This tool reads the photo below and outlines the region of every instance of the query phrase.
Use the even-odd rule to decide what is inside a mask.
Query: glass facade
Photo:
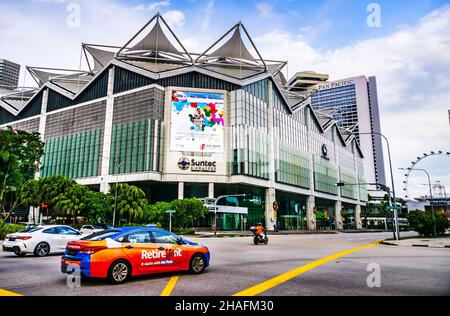
[[[125,174],[141,172],[155,172],[159,171],[160,145],[161,123],[150,119],[137,122],[113,126],[112,130],[110,168],[110,174]]]
[[[306,153],[299,151],[298,147],[293,146],[281,141],[277,142],[275,152],[276,152],[275,171],[276,181],[280,183],[291,185],[308,189],[310,188],[310,168],[308,156]]]
[[[332,162],[320,156],[314,155],[314,176],[315,190],[317,191],[334,195],[337,195],[338,191],[336,184],[338,182],[337,176],[338,174],[336,165]]]
[[[268,107],[267,103],[248,92],[243,90],[232,91],[231,93],[232,151],[232,161],[231,170],[233,175],[245,175],[258,178],[268,179],[269,152],[268,135]]]
[[[247,226],[251,226],[260,223],[265,223],[265,188],[262,188],[245,185],[231,184],[215,184],[215,196],[238,194],[246,194],[245,198],[239,197],[241,198],[232,197],[225,199],[220,200],[218,204],[223,205],[244,207],[248,207]]]
[[[299,195],[281,191],[276,191],[276,199],[278,203],[279,207],[277,221],[277,227],[282,230],[303,230],[307,228],[306,215],[306,197]]]
[[[41,177],[45,177],[53,175],[63,175],[72,178],[82,178],[98,176],[100,173],[100,168],[99,164],[100,160],[100,148],[101,130],[94,130],[48,139],[46,140],[43,160],[41,168]]]
[[[333,114],[333,119],[338,122],[339,126],[346,128],[350,128],[358,123],[357,103],[356,94],[356,87],[354,83],[350,85],[323,90],[318,91],[312,95],[311,103],[314,109],[319,110],[340,109],[339,113]],[[357,135],[359,132],[357,129],[356,131]]]

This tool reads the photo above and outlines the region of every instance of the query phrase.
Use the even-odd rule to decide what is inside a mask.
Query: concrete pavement
[[[210,248],[212,255],[211,265],[203,275],[193,275],[182,273],[157,275],[135,278],[126,284],[114,286],[100,280],[83,280],[80,288],[69,288],[66,283],[66,276],[60,272],[59,263],[60,255],[41,258],[29,256],[21,259],[10,253],[0,253],[0,289],[25,295],[91,295],[150,296],[157,295],[194,296],[228,296],[257,287],[258,291],[251,292],[261,296],[299,295],[450,295],[450,253],[448,249],[401,247],[396,247],[381,245],[365,247],[373,242],[391,238],[391,233],[341,234],[328,235],[308,235],[270,236],[269,245],[253,246],[251,237],[221,238],[207,238],[198,240]],[[369,287],[367,281],[372,272],[367,268],[379,266],[380,287]]]

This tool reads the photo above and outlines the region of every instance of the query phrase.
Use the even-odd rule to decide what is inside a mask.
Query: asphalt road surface
[[[69,296],[82,295],[157,296],[162,294],[178,296],[228,296],[233,294],[272,296],[327,295],[450,295],[450,249],[403,247],[373,244],[377,241],[391,237],[390,233],[354,233],[350,234],[270,236],[269,245],[254,246],[250,237],[234,238],[205,238],[197,241],[209,247],[212,255],[211,265],[204,274],[195,276],[186,273],[157,275],[135,278],[122,285],[110,285],[106,281],[96,280],[82,281],[79,288],[67,287],[66,276],[60,272],[60,255],[38,258],[31,256],[20,258],[10,253],[0,252],[0,293],[7,291],[24,295],[46,295]]]

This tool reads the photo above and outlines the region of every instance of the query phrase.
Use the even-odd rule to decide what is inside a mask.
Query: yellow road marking
[[[179,276],[176,276],[171,278],[164,289],[161,293],[160,296],[170,296],[170,295],[179,279]]]
[[[1,289],[0,290],[0,296],[23,296],[20,294],[9,291]]]
[[[278,276],[249,288],[240,292],[233,294],[233,296],[254,296],[262,293],[285,282],[290,280],[302,274],[320,266],[330,262],[339,258],[361,250],[368,249],[376,246],[380,243],[375,241],[375,243],[343,251],[327,257],[317,260],[305,265],[287,272]]]

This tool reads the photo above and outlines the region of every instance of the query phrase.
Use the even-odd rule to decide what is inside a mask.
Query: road
[[[114,286],[102,281],[82,281],[80,288],[69,288],[66,283],[66,276],[61,273],[59,265],[60,255],[38,258],[30,256],[19,258],[12,254],[0,252],[0,289],[24,295],[51,295],[64,296],[85,295],[156,296],[162,293],[178,296],[227,296],[235,294],[272,296],[325,295],[347,296],[355,295],[450,295],[450,249],[403,247],[379,245],[374,242],[391,237],[390,233],[354,233],[350,234],[270,236],[269,245],[254,246],[250,237],[234,238],[207,238],[198,240],[210,248],[212,255],[211,267],[203,274],[195,276],[185,273],[150,276],[135,278],[126,284]],[[379,278],[369,278],[371,280],[379,280],[380,287],[369,287],[367,281],[369,276],[376,268],[380,268]],[[375,269],[368,272],[368,266],[372,264]]]

